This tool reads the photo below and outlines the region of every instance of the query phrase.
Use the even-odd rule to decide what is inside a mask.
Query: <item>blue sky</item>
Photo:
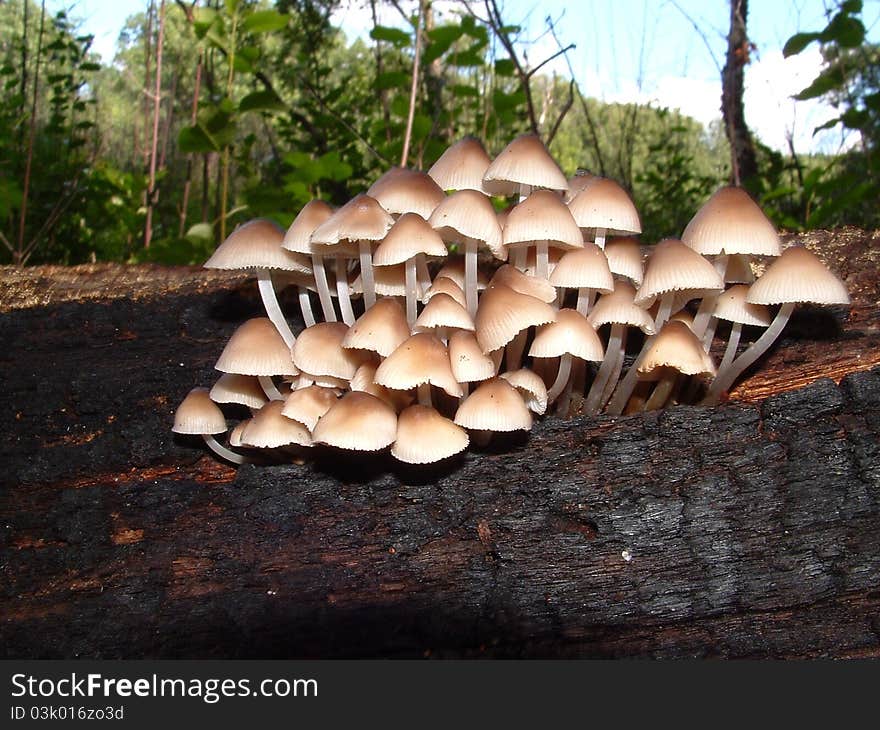
[[[558,45],[546,31],[546,17],[553,19],[562,42],[578,44],[569,56],[578,82],[587,94],[610,101],[637,101],[678,108],[705,123],[720,116],[720,84],[717,64],[723,64],[728,13],[728,0],[499,0],[506,21],[523,26],[529,59],[534,65],[553,53]],[[832,117],[835,111],[818,102],[793,103],[789,97],[808,84],[820,68],[821,60],[815,47],[795,58],[783,60],[780,51],[786,39],[796,31],[820,29],[824,24],[825,0],[763,0],[750,3],[749,34],[757,49],[746,72],[746,111],[748,122],[764,142],[781,150],[787,147],[787,136],[792,135],[797,151],[834,150],[853,141],[842,139],[839,130],[812,136],[812,129]],[[117,35],[127,16],[145,8],[148,0],[49,0],[50,9],[71,8],[73,16],[83,19],[83,29],[96,35],[95,47],[107,61],[111,58]],[[368,31],[370,20],[368,0],[350,0],[335,18],[351,38]],[[872,39],[880,41],[880,0],[866,0],[864,17]],[[441,15],[461,6],[451,0],[434,0],[435,12]],[[399,25],[399,15],[389,7],[381,21]],[[553,73],[568,73],[561,59],[546,68]],[[476,12],[482,11],[482,2],[471,3]],[[404,7],[416,6],[413,0],[404,0]],[[703,37],[694,30],[693,22],[703,30]]]

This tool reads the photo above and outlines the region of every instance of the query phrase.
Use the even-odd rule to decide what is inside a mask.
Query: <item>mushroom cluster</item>
[[[615,181],[586,173],[567,179],[538,137],[524,134],[513,141],[492,161],[479,140],[467,137],[449,148],[426,173],[400,167],[389,170],[366,191],[336,210],[318,199],[305,205],[286,232],[267,219],[253,220],[235,229],[204,265],[209,268],[255,271],[266,316],[245,321],[233,334],[215,365],[222,374],[211,389],[195,388],[175,411],[174,432],[198,435],[223,459],[240,464],[263,450],[282,459],[317,444],[357,451],[389,450],[402,463],[423,464],[444,460],[466,449],[472,438],[485,442],[494,433],[530,430],[534,417],[548,412],[619,415],[684,402],[714,403],[775,342],[797,303],[844,304],[850,300],[842,283],[807,249],[792,247],[783,252],[775,228],[745,191],[731,186],[720,189],[700,208],[679,239],[660,240],[646,257],[638,240],[642,222],[629,196]],[[275,295],[284,286],[295,286],[305,329],[295,336]],[[228,430],[222,403],[251,410],[228,434],[226,446],[216,438]],[[718,327],[727,337],[720,365],[708,354]],[[756,281],[751,267],[753,257],[775,258]],[[762,330],[746,348],[741,341]]]

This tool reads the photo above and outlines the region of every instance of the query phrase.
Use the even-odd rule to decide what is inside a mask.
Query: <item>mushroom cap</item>
[[[458,243],[466,243],[475,242],[488,248],[496,258],[506,260],[507,253],[502,244],[502,232],[495,211],[489,198],[484,194],[474,190],[467,189],[458,191],[447,197],[436,207],[428,220],[429,224],[438,232],[444,241]]]
[[[632,237],[617,237],[605,242],[604,250],[609,268],[612,274],[630,279],[636,286],[640,286],[644,276],[644,268],[643,257],[638,240]]]
[[[569,188],[563,197],[566,205],[591,182],[597,176],[585,170],[578,170],[576,174],[568,179]]]
[[[709,261],[677,239],[669,239],[661,240],[654,248],[648,262],[643,281],[635,297],[636,305],[650,302],[655,298],[670,292],[688,291],[698,293],[723,290],[724,284],[716,269]]]
[[[314,443],[320,443],[343,449],[358,451],[378,451],[392,444],[396,438],[397,422],[397,415],[393,408],[378,398],[365,392],[349,392],[336,402],[320,420],[314,430],[312,436]]]
[[[589,313],[588,318],[595,328],[599,329],[603,324],[619,324],[627,326],[637,327],[647,334],[655,334],[654,320],[647,311],[634,303],[635,289],[629,282],[617,281],[613,292],[600,297]]]
[[[561,170],[539,137],[533,134],[523,134],[514,139],[490,164],[484,175],[483,186],[494,195],[513,195],[523,186],[561,191],[568,191],[568,182]]]
[[[194,388],[187,395],[175,411],[172,432],[189,435],[201,435],[222,433],[227,430],[226,418],[217,404],[210,399],[208,388]]]
[[[445,276],[437,276],[424,295],[424,300],[428,303],[433,296],[443,293],[454,299],[457,303],[464,307],[466,306],[466,299],[462,287],[457,284],[452,278]]]
[[[371,195],[359,194],[336,211],[312,232],[310,239],[311,245],[330,246],[344,242],[359,241],[377,241],[383,239],[394,222],[393,218]]]
[[[724,279],[726,283],[741,284],[752,284],[755,280],[755,276],[750,263],[748,255],[742,254],[730,254],[728,258]]]
[[[579,227],[583,229],[605,228],[610,234],[617,235],[640,234],[642,229],[638,213],[630,197],[618,183],[611,179],[595,176],[568,204],[570,210]]]
[[[475,318],[476,337],[484,353],[499,349],[515,338],[522,330],[554,321],[557,313],[550,305],[534,297],[520,293],[506,286],[494,285],[487,288],[480,299]]]
[[[572,309],[560,309],[557,314],[556,321],[539,327],[529,351],[530,357],[547,358],[555,358],[567,354],[586,361],[599,362],[604,359],[604,350],[601,340],[590,322],[580,313]]]
[[[285,401],[270,401],[257,412],[244,429],[240,436],[241,444],[261,448],[277,448],[290,445],[311,446],[312,440],[308,430],[301,422],[283,416]]]
[[[506,432],[518,430],[530,430],[532,423],[532,416],[515,387],[506,380],[497,377],[480,384],[459,406],[454,419],[455,423],[467,429],[500,432]]]
[[[235,425],[229,433],[228,442],[230,447],[235,448],[246,446],[241,442],[241,437],[244,431],[253,419],[249,418],[239,422],[239,423]]]
[[[318,376],[328,376],[346,381],[350,380],[358,368],[369,356],[362,351],[344,348],[343,343],[349,330],[348,326],[340,322],[320,322],[303,330],[292,347],[293,361],[301,371]]]
[[[364,312],[347,331],[342,340],[342,347],[348,349],[356,349],[372,351],[383,357],[387,357],[404,341],[411,335],[403,307],[396,299],[385,297],[378,300],[374,306]]]
[[[414,324],[414,330],[425,331],[440,328],[452,328],[473,331],[475,327],[474,322],[467,310],[450,295],[442,293],[438,293],[432,296]]]
[[[350,390],[354,392],[360,391],[368,393],[382,400],[398,412],[413,402],[413,396],[407,391],[390,390],[375,382],[375,374],[378,366],[373,363],[364,363],[355,374],[350,383]]]
[[[748,303],[746,299],[749,287],[743,284],[738,284],[731,287],[716,297],[713,314],[716,318],[748,325],[762,327],[768,327],[772,321],[772,317],[764,305]]]
[[[293,390],[284,400],[281,414],[287,418],[302,423],[311,433],[319,420],[338,399],[337,394],[334,389],[313,385]]]
[[[413,464],[424,464],[437,462],[461,452],[469,445],[469,437],[465,430],[443,416],[434,408],[417,404],[410,406],[401,412],[398,421],[396,439],[391,449],[392,455],[400,461]]]
[[[405,263],[388,266],[374,266],[373,271],[375,293],[380,296],[391,297],[405,297],[407,292]],[[363,294],[362,276],[358,275],[350,286],[350,291],[354,294]],[[423,293],[417,278],[416,287],[417,298],[421,299]]]
[[[540,376],[525,367],[520,369],[504,373],[499,376],[506,380],[518,390],[529,410],[540,415],[545,414],[548,403],[548,394],[546,385]]]
[[[267,399],[258,379],[254,376],[231,373],[223,373],[211,389],[209,394],[211,399],[216,403],[236,403],[254,409],[258,409],[266,403]]]
[[[495,363],[491,357],[483,353],[473,332],[460,330],[449,336],[448,349],[452,371],[456,380],[460,383],[474,382],[486,380],[495,376],[497,368]]]
[[[334,211],[330,205],[319,199],[313,199],[302,208],[287,230],[283,237],[282,248],[297,253],[310,255],[312,251],[310,239],[313,231],[331,217]]]
[[[409,213],[415,213],[426,219],[446,196],[440,186],[426,173],[402,167],[393,167],[385,173],[367,190],[367,194],[376,200],[389,214],[398,215]]]
[[[248,320],[238,327],[226,345],[215,365],[216,369],[222,372],[258,376],[287,375],[297,375],[299,371],[291,358],[291,352],[271,321],[264,316]]]
[[[275,223],[266,219],[255,219],[237,227],[215,251],[204,265],[204,268],[230,270],[263,269],[275,269],[310,274],[311,270],[308,260],[281,247],[284,231]]]
[[[491,161],[481,141],[474,137],[468,136],[463,138],[445,150],[428,171],[428,175],[432,177],[442,190],[456,190],[471,189],[485,193],[483,186],[483,177]]]
[[[437,280],[444,277],[450,279],[456,283],[463,293],[465,284],[465,260],[464,256],[452,256],[446,260],[441,268],[437,273],[434,280]],[[477,275],[477,286],[478,290],[484,290],[488,284],[488,278],[485,270],[478,268]]]
[[[490,281],[491,285],[505,286],[517,292],[531,296],[549,304],[555,301],[557,296],[555,287],[545,279],[523,273],[515,267],[505,263],[497,270]]]
[[[745,190],[737,187],[727,186],[717,190],[699,210],[687,225],[682,235],[682,241],[699,253],[705,255],[728,254],[742,254],[779,256],[781,251],[780,241],[775,227]]]
[[[447,348],[440,340],[428,333],[418,333],[413,335],[403,343],[386,359],[378,367],[375,376],[375,382],[388,388],[396,390],[407,390],[429,383],[442,389],[450,395],[457,397],[462,396],[462,389],[453,374]]]
[[[416,213],[404,213],[394,224],[379,244],[373,256],[373,265],[378,266],[385,266],[401,264],[420,254],[432,257],[445,257],[447,253],[446,245],[441,237],[428,223],[423,217]]]
[[[550,276],[550,282],[553,286],[563,288],[588,288],[603,292],[611,292],[614,288],[614,280],[605,254],[602,249],[594,244],[589,242],[584,244],[582,248],[569,251],[562,256]]]
[[[502,232],[502,243],[508,248],[524,245],[531,246],[540,241],[547,241],[552,247],[571,248],[579,248],[583,246],[583,234],[571,214],[569,209],[557,194],[545,189],[540,189],[532,192],[510,211]]]
[[[683,321],[669,320],[661,329],[654,339],[638,367],[639,374],[649,374],[659,368],[667,367],[672,368],[686,375],[715,375],[716,369],[711,357],[704,350],[701,341]]]
[[[750,287],[747,297],[748,302],[757,304],[808,303],[829,305],[850,303],[850,299],[843,282],[828,269],[815,254],[802,247],[794,246],[785,250]]]

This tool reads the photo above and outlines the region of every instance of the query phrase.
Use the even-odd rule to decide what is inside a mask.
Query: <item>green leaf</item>
[[[246,17],[242,25],[243,29],[248,32],[255,34],[276,31],[286,27],[290,16],[281,13],[275,10],[262,10],[253,12]]]
[[[212,244],[214,241],[213,227],[210,223],[203,222],[192,225],[185,234],[185,238],[193,244]]]
[[[381,90],[386,89],[404,87],[409,83],[409,74],[401,71],[390,71],[379,74],[376,80],[376,87]]]
[[[449,87],[454,97],[459,98],[467,98],[465,97],[475,98],[479,98],[479,91],[475,86],[463,84],[454,84]]]
[[[783,49],[783,56],[786,58],[798,54],[812,42],[820,39],[820,33],[798,33],[788,39]]]
[[[500,76],[509,77],[514,76],[516,69],[515,65],[512,59],[506,58],[496,60],[494,66],[496,75]]]
[[[410,44],[410,34],[397,28],[386,26],[377,25],[370,31],[370,36],[373,40],[389,42],[398,47],[404,47]]]
[[[216,11],[210,8],[204,7],[196,7],[193,12],[193,29],[199,39],[204,38],[209,29],[214,24],[218,17]]]
[[[426,138],[432,129],[433,123],[431,118],[425,115],[420,114],[416,114],[413,119],[412,134],[412,139],[415,143]]]
[[[821,96],[831,91],[841,87],[844,82],[843,73],[839,68],[831,68],[822,72],[815,78],[811,84],[793,97],[797,100],[805,100]]]
[[[202,153],[216,151],[220,149],[201,126],[197,125],[190,127],[183,127],[178,136],[178,146],[181,152],[186,153]]]
[[[447,48],[464,34],[463,26],[450,24],[436,27],[428,31],[427,35],[430,40],[435,43],[445,44]]]
[[[835,117],[818,126],[814,128],[813,133],[813,137],[819,132],[825,130],[834,128],[841,121],[841,117]]]
[[[85,62],[79,66],[81,71],[89,72],[98,71],[102,68],[101,64],[92,62]]]
[[[252,111],[266,112],[271,111],[282,111],[287,108],[285,104],[273,90],[267,89],[253,92],[242,98],[239,104],[239,110],[241,113]]]
[[[821,40],[826,43],[831,42],[835,42],[844,48],[853,48],[861,45],[865,37],[865,28],[860,20],[842,12],[836,15],[821,34]]]
[[[843,113],[840,118],[841,122],[847,127],[851,129],[863,129],[870,121],[870,114],[865,110],[850,108]]]

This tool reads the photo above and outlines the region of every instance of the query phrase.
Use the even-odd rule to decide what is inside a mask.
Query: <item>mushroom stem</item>
[[[746,351],[732,361],[726,369],[720,367],[716,378],[712,383],[705,398],[702,403],[706,405],[713,405],[717,403],[722,393],[728,390],[740,375],[766,352],[782,332],[795,308],[795,303],[786,303],[781,305],[774,320],[757,341],[751,344]]]
[[[302,286],[298,286],[298,293],[299,301],[304,323],[306,327],[312,327],[316,322],[312,308],[311,303],[307,287]]]
[[[704,342],[704,349],[708,352],[713,337],[708,338],[708,345],[704,338],[708,327],[713,318],[712,315],[718,295],[705,295],[701,301],[693,323],[692,330],[696,336]],[[723,283],[724,281],[729,259],[728,255],[723,254],[716,257],[713,264]],[[713,327],[713,335],[714,337],[714,325]]]
[[[678,380],[678,372],[670,367],[662,376],[655,386],[650,396],[644,405],[644,411],[656,410],[662,408],[669,399]]]
[[[238,453],[231,450],[219,443],[213,435],[204,433],[203,438],[205,443],[215,454],[228,461],[235,464],[240,464],[248,462],[248,458]]]
[[[536,242],[536,277],[543,279],[549,279],[549,244],[547,240]]]
[[[373,270],[371,245],[369,241],[361,240],[359,243],[359,253],[361,273],[361,280],[362,284],[365,310],[375,305],[376,300],[375,285]]]
[[[625,360],[625,353],[628,330],[624,329],[618,354],[614,368],[608,381],[603,390],[600,402],[598,407],[600,412],[604,408],[611,396],[620,377]]]
[[[259,382],[266,396],[271,400],[284,400],[284,396],[280,392],[275,385],[271,377],[272,376],[258,376]]]
[[[512,371],[520,368],[528,334],[528,329],[524,329],[515,336],[508,344],[506,350],[506,367],[507,371]]]
[[[585,412],[588,416],[597,414],[601,408],[601,400],[607,384],[618,360],[621,356],[621,345],[625,326],[621,324],[612,324],[606,349],[606,355],[601,364],[588,393],[585,403]]]
[[[416,261],[416,256],[405,261],[406,312],[408,325],[412,329],[417,318],[417,309],[418,291]]]
[[[524,272],[527,267],[527,247],[515,247],[512,252],[511,261],[512,265],[517,269]]]
[[[288,348],[292,347],[296,339],[285,319],[276,295],[271,276],[271,272],[267,269],[259,269],[257,274],[259,291],[266,313],[278,332],[284,340]]]
[[[344,323],[350,326],[354,324],[355,320],[350,297],[347,270],[346,261],[343,256],[337,255],[335,263],[336,269],[336,285],[342,319]]]
[[[552,404],[557,399],[564,389],[570,378],[572,362],[572,355],[568,353],[564,353],[561,357],[557,373],[556,378],[550,389],[548,390],[547,399],[548,406]]]
[[[718,322],[718,318],[712,317],[707,325],[707,326],[702,338],[703,346],[705,351],[709,352],[714,338]]]
[[[595,245],[604,250],[605,241],[607,233],[607,228],[597,227],[596,229],[594,241]]]
[[[591,288],[582,287],[578,289],[578,294],[576,306],[576,310],[585,317],[588,315],[593,303],[595,290]]]
[[[465,245],[465,291],[466,307],[469,314],[472,318],[476,315],[478,298],[477,285],[478,245],[476,240],[470,238]]]
[[[323,255],[318,253],[312,253],[313,274],[315,279],[316,287],[325,322],[336,322],[337,318],[330,291],[323,260]]]
[[[567,418],[571,416],[573,384],[574,378],[570,377],[557,404],[557,415],[563,418]]]
[[[722,371],[727,369],[735,357],[741,335],[742,325],[740,322],[733,322],[728,342],[721,362],[718,368]]]
[[[666,292],[662,297],[655,320],[654,326],[655,332],[659,332],[670,316],[675,297],[675,292]]]
[[[432,406],[431,386],[430,383],[425,383],[417,386],[417,394],[419,405]]]
[[[423,254],[419,254],[416,258],[419,285],[421,289],[420,296],[431,286],[431,278],[426,259]]]

